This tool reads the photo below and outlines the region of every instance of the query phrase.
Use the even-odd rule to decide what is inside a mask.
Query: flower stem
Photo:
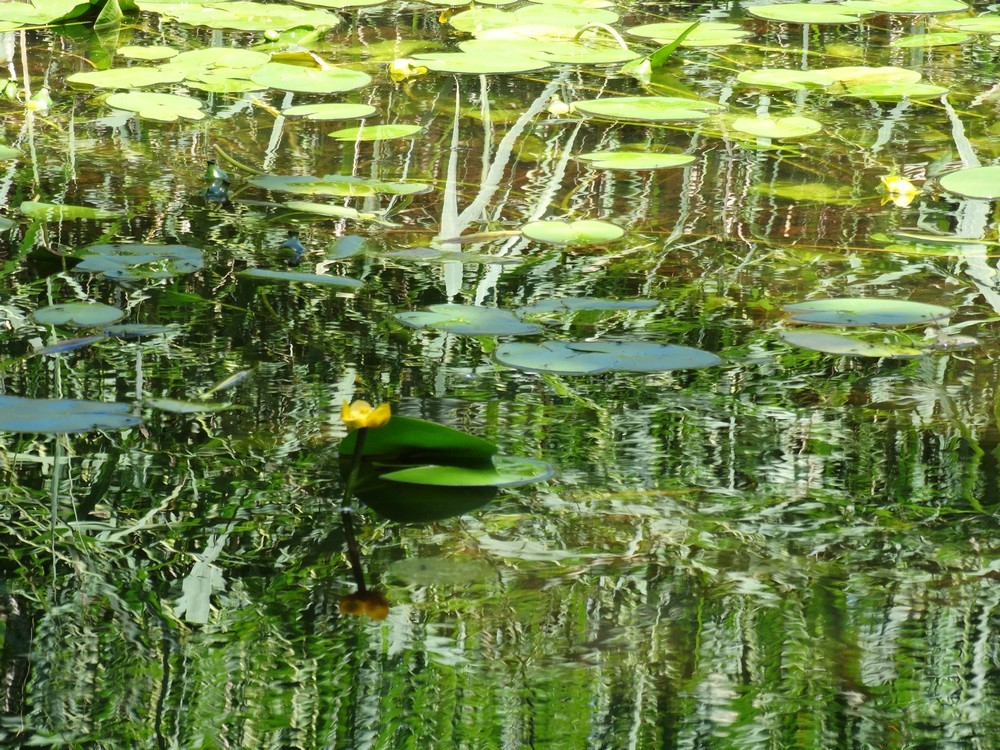
[[[341,511],[341,520],[344,529],[348,558],[358,591],[362,593],[366,592],[367,588],[365,583],[360,551],[353,522],[353,510],[350,506],[360,470],[365,440],[368,432],[368,428],[359,428],[344,493]]]

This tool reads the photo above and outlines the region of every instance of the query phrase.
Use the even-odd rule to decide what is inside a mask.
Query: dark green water
[[[634,125],[549,116],[548,99],[643,93],[637,81],[604,68],[560,66],[522,76],[429,74],[395,85],[384,70],[414,40],[449,51],[459,38],[430,6],[396,4],[354,12],[315,52],[371,73],[371,86],[335,97],[278,91],[213,95],[174,84],[152,89],[196,96],[209,116],[197,122],[159,123],[112,111],[98,92],[68,88],[64,77],[100,60],[98,41],[86,28],[2,33],[12,75],[23,81],[23,45],[34,91],[47,82],[55,104],[34,115],[14,101],[0,106],[3,142],[21,154],[0,164],[0,207],[15,224],[0,235],[0,390],[9,395],[136,402],[142,397],[190,399],[236,371],[251,375],[218,397],[241,409],[189,416],[138,406],[141,427],[62,437],[0,433],[0,498],[3,745],[95,748],[940,748],[988,750],[1000,744],[998,405],[996,227],[993,202],[964,199],[934,188],[935,175],[996,160],[995,49],[985,34],[962,46],[909,50],[885,46],[919,27],[906,18],[810,29],[750,20],[739,6],[713,11],[755,33],[744,46],[684,49],[654,80],[657,93],[705,97],[746,113],[813,116],[824,130],[781,151],[707,124]],[[557,469],[553,480],[505,491],[478,513],[422,525],[398,525],[362,508],[356,521],[367,575],[392,603],[385,621],[341,615],[339,600],[354,590],[341,528],[340,403],[357,397],[391,404],[395,414],[442,422],[498,443],[502,453],[546,460]],[[405,328],[392,315],[447,301],[510,308],[557,296],[655,299],[655,309],[551,320],[545,337],[683,344],[719,354],[725,364],[701,370],[571,377],[515,371],[492,361],[498,339]],[[947,335],[975,335],[978,346],[902,360],[840,357],[791,347],[777,335],[791,326],[781,306],[818,297],[893,297],[952,307]],[[435,190],[409,199],[381,196],[331,201],[387,215],[397,226],[306,218],[261,203],[297,198],[258,190],[230,163],[229,203],[206,202],[203,171],[216,148],[257,170],[278,174],[340,174],[431,183]],[[448,225],[450,189],[461,211],[474,201],[491,166],[500,173],[485,213],[462,231],[512,230],[537,217],[610,219],[628,231],[612,245],[569,250],[516,237],[459,247],[467,256],[409,260],[393,252],[433,244]],[[822,91],[764,91],[737,83],[741,69],[854,65],[914,68],[951,93],[922,103],[851,100]],[[204,251],[204,269],[163,280],[119,282],[72,270],[74,252],[106,241],[184,243]],[[37,325],[28,316],[45,305],[86,299],[122,307],[126,322],[171,325],[172,334],[140,340],[109,339],[56,356],[29,356],[42,345],[86,333]],[[372,103],[381,121],[424,125],[420,137],[371,143],[337,142],[325,134],[348,124],[275,117],[286,106],[332,100]],[[198,29],[144,14],[118,44],[248,47],[261,33]],[[280,245],[294,227],[308,251],[299,269],[362,279],[359,289],[254,282],[236,275],[247,267],[284,268]],[[643,172],[593,170],[571,156],[623,143],[693,154],[689,167]],[[34,222],[17,211],[27,199],[110,209],[120,219]],[[880,202],[879,177],[902,171],[924,188],[909,207]],[[901,229],[961,236],[987,244],[906,245],[878,239]],[[837,188],[844,203],[781,197],[786,184]],[[653,20],[648,6],[632,6],[618,28]],[[709,5],[672,9],[673,18],[708,18]]]

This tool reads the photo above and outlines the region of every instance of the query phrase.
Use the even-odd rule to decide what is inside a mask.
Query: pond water
[[[1000,513],[997,342],[1000,178],[988,170],[1000,154],[997,21],[987,5],[924,0],[915,16],[898,0],[845,4],[852,23],[761,19],[763,5],[571,2],[469,9],[400,1],[369,7],[271,5],[273,17],[242,3],[140,3],[141,12],[48,26],[75,4],[43,1],[25,22],[0,5],[0,47],[12,84],[0,109],[5,160],[0,161],[0,391],[8,396],[123,403],[73,429],[16,422],[66,403],[4,401],[0,420],[2,744],[94,748],[995,748],[1000,746]],[[389,603],[383,619],[347,615],[342,599],[356,590],[343,523],[342,401],[389,402],[394,414],[448,425],[554,467],[551,479],[505,489],[472,513],[448,516],[449,487],[418,495],[438,520],[404,524],[390,518],[417,497],[405,484],[381,510],[351,504],[366,583]],[[514,311],[538,330],[524,335],[468,335],[404,316],[444,302]],[[125,333],[48,322],[43,308],[80,301],[117,307]],[[330,136],[361,121],[310,120],[290,107],[329,103],[367,104],[365,125],[411,125],[396,139],[371,130]],[[695,113],[593,116],[592,100],[645,96],[681,97]],[[592,352],[612,341],[690,347],[704,368],[667,362]],[[577,157],[603,151],[691,157],[669,167],[608,169]],[[638,63],[588,64],[560,46],[593,21],[580,39],[604,54],[621,54],[617,33]],[[680,32],[628,33],[644,23],[703,21],[665,58],[637,64]],[[832,326],[802,324],[785,306],[834,298]],[[361,283],[251,278],[247,269],[341,276]],[[322,19],[281,16],[291,8],[342,17],[339,27],[312,33]],[[563,374],[583,354],[612,364],[593,374]],[[517,357],[545,340],[558,352],[529,368]],[[128,91],[189,96],[180,103],[122,98]],[[354,178],[304,187],[266,176]],[[178,53],[221,48],[180,66]],[[611,222],[605,225],[527,224],[551,220]],[[444,57],[477,36],[462,60]],[[120,78],[78,78],[113,67]],[[229,177],[205,173],[211,158]]]

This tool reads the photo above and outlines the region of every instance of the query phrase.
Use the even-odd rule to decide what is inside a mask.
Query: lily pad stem
[[[599,29],[605,31],[613,37],[618,42],[622,49],[629,51],[628,45],[619,32],[609,25],[599,22],[593,22],[584,26],[574,37],[574,41],[578,41],[585,32],[592,29]]]
[[[355,485],[359,474],[365,441],[367,436],[368,428],[359,428],[344,493],[341,511],[341,519],[344,529],[348,558],[358,591],[363,593],[367,590],[364,578],[360,550],[354,528],[351,504],[353,497]]]
[[[227,162],[234,167],[250,174],[259,175],[263,174],[263,172],[240,162],[231,156],[217,144],[213,144],[214,149],[219,157]]]

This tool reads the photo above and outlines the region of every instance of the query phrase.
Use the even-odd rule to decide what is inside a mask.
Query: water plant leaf
[[[98,430],[122,430],[140,424],[140,418],[131,413],[131,406],[123,403],[60,399],[36,399],[0,394],[0,431],[51,434],[83,433]]]
[[[445,462],[451,465],[489,461],[497,451],[497,446],[491,442],[443,425],[423,420],[393,415],[387,424],[377,430],[369,430],[363,448],[363,456],[398,463],[426,463]],[[348,434],[339,447],[339,453],[342,457],[352,455],[355,448],[358,432]]]
[[[631,61],[639,57],[638,53],[624,49],[617,45],[609,45],[601,43],[596,39],[580,41],[541,39],[505,39],[478,38],[460,42],[458,46],[462,52],[488,58],[502,58],[514,55],[519,59],[529,58],[544,63],[562,63],[578,65],[593,64],[604,65]]]
[[[162,279],[194,272],[200,270],[204,266],[203,253],[197,248],[181,245],[125,244],[103,244],[86,247],[81,256],[83,260],[74,267],[74,271],[98,273],[108,278],[120,281],[135,281],[149,279]]]
[[[832,185],[824,182],[802,183],[774,182],[775,183],[758,184],[753,187],[754,192],[779,198],[799,202],[819,203],[830,205],[849,205],[859,202],[852,195],[852,187],[845,185]]]
[[[138,45],[129,45],[117,48],[117,54],[129,59],[152,61],[169,59],[175,57],[180,51],[174,47],[159,45],[152,45],[148,46]]]
[[[82,219],[100,220],[120,218],[121,214],[117,212],[96,208],[80,206],[29,201],[21,202],[19,209],[21,213],[33,219],[45,221],[58,221]]]
[[[583,27],[593,23],[614,24],[618,19],[618,14],[605,9],[572,8],[534,4],[511,11],[507,11],[496,8],[475,8],[455,14],[447,21],[452,27],[480,38],[503,39],[552,39],[571,40]]]
[[[969,6],[960,0],[850,0],[839,4],[842,8],[867,14],[916,15],[930,15],[954,13],[961,13],[969,10]]]
[[[687,154],[669,154],[641,151],[617,150],[607,150],[580,154],[574,158],[586,163],[593,168],[598,169],[624,170],[635,171],[660,169],[683,166],[695,162],[695,157]]]
[[[948,88],[932,84],[917,82],[919,83],[871,83],[849,86],[845,92],[847,96],[877,101],[896,101],[904,99],[919,99],[936,98],[948,93]]]
[[[540,326],[523,322],[512,312],[500,309],[477,306],[445,303],[429,306],[426,312],[412,312],[396,313],[395,318],[405,325],[416,328],[428,328],[460,335],[487,335],[506,336],[527,335],[537,333],[541,330]]]
[[[270,62],[252,72],[250,79],[255,83],[271,88],[290,91],[310,93],[340,93],[355,90],[368,85],[372,78],[366,73],[352,69],[332,66],[322,69],[277,62]]]
[[[810,118],[794,116],[774,119],[767,117],[741,117],[736,119],[732,126],[734,130],[759,138],[786,139],[795,139],[813,135],[821,131],[823,127],[821,123]]]
[[[185,78],[183,71],[165,65],[157,67],[145,67],[137,66],[80,72],[66,77],[68,82],[76,85],[107,89],[128,89],[180,82]]]
[[[9,147],[5,145],[0,145],[0,160],[5,160],[15,158],[19,156],[21,152],[16,149]]]
[[[644,299],[633,299],[621,300],[592,297],[570,297],[540,300],[518,309],[518,315],[532,315],[567,312],[594,311],[631,311],[646,310],[654,308],[659,304],[656,300]]]
[[[922,77],[921,71],[891,66],[872,67],[868,66],[838,66],[820,71],[824,77],[831,78],[847,87],[858,86],[865,84],[882,84],[895,83],[906,84],[919,82]]]
[[[363,7],[372,7],[384,4],[389,0],[297,0],[300,4],[304,5],[334,9],[343,9]]]
[[[891,41],[889,47],[898,48],[917,48],[947,46],[963,44],[974,38],[969,34],[962,32],[932,32],[930,33],[911,35]]]
[[[939,183],[942,189],[954,194],[969,198],[989,200],[1000,200],[1000,166],[987,166],[959,170],[945,175],[940,178]]]
[[[125,313],[121,309],[101,303],[85,302],[73,302],[53,305],[38,309],[32,314],[32,318],[39,324],[58,326],[83,327],[98,327],[112,324],[124,317]]]
[[[292,117],[304,117],[309,120],[326,121],[332,121],[368,118],[377,112],[376,108],[367,104],[343,103],[324,103],[293,106],[282,111],[282,115]]]
[[[824,332],[798,330],[796,331],[782,331],[779,335],[783,340],[797,347],[835,355],[880,358],[912,358],[922,356],[927,352],[921,349],[903,344],[870,342],[863,339]]]
[[[404,489],[398,482],[384,481],[363,471],[356,492],[357,499],[386,519],[398,523],[425,523],[468,514],[486,505],[497,496],[499,490],[493,486],[449,487],[447,491],[433,485],[407,484]]]
[[[710,21],[701,21],[693,31],[681,40],[680,46],[690,48],[726,46],[741,43],[752,35],[738,23]],[[662,44],[668,44],[676,40],[691,27],[692,22],[679,21],[681,22],[661,22],[641,25],[627,28],[626,33],[634,37],[652,39]]]
[[[184,24],[214,28],[250,31],[284,30],[299,26],[336,27],[341,20],[337,15],[321,9],[307,9],[287,4],[267,4],[242,0],[210,3],[192,2],[173,2],[165,3],[146,0],[136,0],[140,10],[156,13]]]
[[[340,129],[327,134],[340,141],[375,141],[390,140],[414,136],[423,130],[423,126],[410,124],[385,124],[381,125],[362,126]]]
[[[717,355],[691,347],[640,342],[616,341],[612,342],[596,342],[568,343],[567,346],[574,351],[606,354],[615,358],[611,369],[618,371],[645,372],[660,372],[678,369],[697,369],[721,364],[722,360]]]
[[[851,24],[860,22],[862,16],[871,14],[870,12],[859,9],[855,10],[837,3],[785,3],[750,6],[746,9],[749,14],[766,20],[785,23],[824,25]]]
[[[583,100],[575,103],[575,111],[582,114],[609,119],[643,122],[662,122],[706,119],[711,113],[723,110],[723,106],[712,102],[676,97],[650,96],[608,97],[599,99]]]
[[[358,220],[362,218],[362,214],[354,208],[342,206],[302,201],[289,201],[283,204],[287,208],[296,211],[337,218]]]
[[[482,467],[439,465],[426,465],[412,467],[382,474],[381,479],[393,482],[444,487],[513,487],[545,480],[555,473],[551,465],[541,461],[517,457],[495,456],[490,464]]]
[[[267,64],[271,60],[271,55],[260,51],[224,46],[188,50],[180,53],[170,61],[166,68],[171,69],[180,69],[187,75],[215,68],[228,69],[237,69],[249,71],[255,70]]]
[[[792,90],[804,90],[810,88],[821,88],[833,85],[837,79],[821,70],[809,71],[774,68],[742,71],[737,77],[738,81],[745,84],[759,87]]]
[[[783,309],[792,314],[791,319],[796,322],[847,327],[919,325],[949,317],[953,311],[947,307],[910,301],[885,298],[830,298],[785,305]]]
[[[984,14],[973,18],[963,17],[948,19],[943,22],[947,27],[978,34],[995,34],[1000,33],[1000,14]]]
[[[426,192],[432,189],[430,185],[419,183],[385,182],[344,175],[303,176],[260,175],[248,181],[251,184],[271,191],[286,192],[304,195],[319,195],[349,197],[362,197],[380,194],[409,195]]]
[[[204,119],[205,115],[201,110],[202,103],[195,98],[176,94],[130,92],[112,94],[105,102],[110,106],[118,109],[135,112],[144,119],[166,122],[173,122],[179,119],[196,120]]]
[[[551,341],[538,344],[514,343],[503,344],[496,349],[494,357],[498,363],[523,371],[548,373],[564,375],[584,375],[601,373],[613,369],[616,361],[613,355],[601,352],[590,352],[573,349],[566,342]]]
[[[530,222],[524,225],[521,230],[524,236],[539,242],[577,247],[608,243],[619,239],[624,236],[626,230],[615,224],[601,220],[582,220],[572,221],[550,219]]]
[[[202,400],[196,401],[191,401],[167,398],[145,398],[142,403],[148,407],[167,412],[182,414],[208,413],[243,408],[233,404],[222,402],[211,402]]]
[[[511,51],[502,56],[486,55],[475,52],[458,52],[420,53],[412,55],[412,59],[418,61],[429,70],[443,73],[484,75],[510,73],[519,73],[542,70],[548,67],[551,63]]]
[[[0,5],[0,31],[12,30],[24,26],[43,26],[52,24],[60,20],[68,20],[81,15],[89,11],[91,7],[89,0],[37,0],[33,2],[11,2]]]
[[[352,278],[329,275],[300,272],[271,270],[256,268],[240,271],[237,275],[247,278],[263,281],[307,283],[357,288],[363,285],[361,281]]]

